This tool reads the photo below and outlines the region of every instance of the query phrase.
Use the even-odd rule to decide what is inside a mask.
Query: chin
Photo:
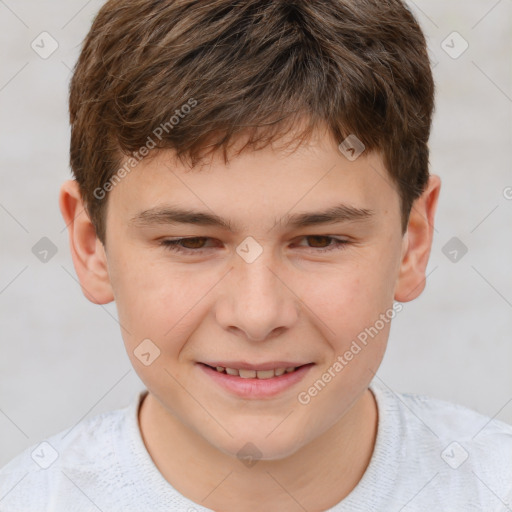
[[[275,431],[269,435],[256,427],[255,429],[240,431],[236,433],[232,432],[233,437],[226,442],[225,437],[221,443],[211,442],[217,449],[232,457],[240,459],[241,462],[246,462],[249,467],[252,461],[272,461],[281,460],[291,456],[303,447],[304,441],[302,437],[298,438],[292,431],[281,431],[278,436]]]

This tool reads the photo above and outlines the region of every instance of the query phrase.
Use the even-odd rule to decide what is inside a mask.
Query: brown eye
[[[339,239],[331,236],[323,235],[307,235],[302,237],[307,243],[306,248],[311,250],[316,253],[324,253],[338,249],[338,250],[342,250],[351,243],[347,240]],[[304,247],[304,245],[299,245],[299,247]]]
[[[171,240],[163,240],[159,243],[167,249],[176,252],[188,252],[192,253],[196,252],[198,253],[202,251],[205,247],[206,241],[210,239],[207,237],[191,237],[187,238],[183,238]]]
[[[211,248],[206,245],[208,241],[213,239],[206,237],[190,237],[186,238],[160,240],[160,245],[167,249],[176,253],[191,254],[199,254]],[[331,236],[323,235],[307,235],[300,238],[307,242],[306,249],[310,249],[316,253],[326,253],[337,249],[342,250],[351,243],[347,240],[339,239]],[[299,247],[304,247],[304,245],[299,245]]]
[[[189,238],[181,239],[180,243],[182,244],[184,248],[193,249],[199,249],[203,247],[206,239],[206,237],[196,237],[194,238]]]
[[[333,239],[329,237],[320,235],[313,235],[307,237],[308,241],[314,240],[312,241],[314,241],[311,245],[312,247],[319,248],[323,248],[328,247]],[[317,242],[320,241],[319,243]]]

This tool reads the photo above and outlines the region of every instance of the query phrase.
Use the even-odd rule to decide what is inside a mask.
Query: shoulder
[[[127,406],[86,419],[71,427],[30,446],[25,449],[0,469],[0,500],[1,510],[6,512],[28,510],[49,511],[50,501],[57,496],[64,503],[72,503],[80,498],[81,487],[102,487],[106,479],[98,480],[99,475],[114,474],[118,465],[114,440],[122,433],[131,406]]]
[[[480,413],[468,407],[423,394],[396,392],[383,383],[375,382],[371,386],[379,405],[379,411],[384,413],[391,410],[398,414],[399,418],[406,421],[414,432],[414,425],[422,425],[424,429],[430,430],[434,438],[455,437],[476,443],[512,442],[512,425]]]
[[[395,429],[395,447],[398,452],[396,480],[406,486],[412,482],[426,487],[415,501],[419,503],[422,498],[431,503],[453,506],[467,503],[469,510],[482,510],[470,508],[477,505],[489,507],[496,506],[495,510],[512,497],[512,425],[479,413],[468,407],[420,394],[394,392],[382,383],[372,386],[383,417],[383,423],[389,431]]]
[[[452,439],[461,443],[466,443],[468,447],[474,449],[485,448],[487,453],[494,448],[512,447],[512,425],[491,417],[482,414],[468,407],[422,394],[404,393],[396,393],[396,397],[403,405],[402,413],[410,422],[414,421],[422,423],[424,428],[431,431],[433,437],[442,440]],[[512,467],[512,452],[508,452],[504,462]]]

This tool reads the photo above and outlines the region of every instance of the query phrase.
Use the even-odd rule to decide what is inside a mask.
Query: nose
[[[293,284],[287,272],[275,261],[269,251],[265,251],[254,261],[250,263],[241,258],[237,258],[232,269],[223,281],[219,299],[216,308],[216,318],[222,328],[244,337],[251,341],[262,341],[281,334],[295,324],[299,317],[299,300],[293,289]]]

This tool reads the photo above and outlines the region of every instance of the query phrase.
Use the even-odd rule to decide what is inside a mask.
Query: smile
[[[268,379],[280,376],[286,373],[290,373],[295,371],[297,367],[278,368],[266,370],[241,369],[218,366],[214,367],[218,373],[225,373],[229,375],[236,376],[246,379],[254,378],[261,379]]]
[[[269,399],[279,395],[297,385],[315,364],[311,363],[305,364],[282,364],[283,362],[252,365],[241,363],[230,362],[230,366],[223,366],[220,361],[215,363],[198,363],[197,365],[212,382],[231,395],[246,399]]]

